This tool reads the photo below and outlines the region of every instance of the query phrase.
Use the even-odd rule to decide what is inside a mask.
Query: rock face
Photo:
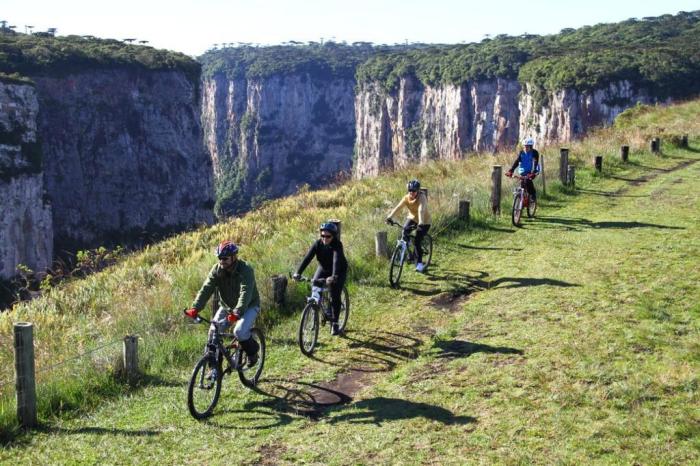
[[[55,245],[59,250],[138,242],[192,225],[211,222],[214,201],[211,162],[202,145],[197,84],[178,71],[149,71],[130,68],[85,72],[59,77],[34,77],[40,109],[38,127],[44,154],[44,180],[52,202]]]
[[[307,183],[314,187],[321,185],[344,171],[350,172],[355,139],[354,104],[354,80],[342,78],[316,77],[306,73],[279,75],[256,79],[229,79],[222,72],[203,82],[202,121],[205,143],[212,158],[218,186],[230,186],[232,197],[224,194],[218,212],[228,214],[245,210],[264,198],[277,197],[295,192],[299,185]]]
[[[416,78],[407,77],[400,80],[396,91],[386,94],[377,83],[364,84],[360,89],[355,99],[357,143],[356,147],[357,159],[354,169],[355,177],[375,175],[385,168],[397,168],[433,159],[455,159],[464,157],[467,152],[489,151],[515,144],[518,137],[518,94],[521,88],[517,81],[498,79],[491,81],[477,81],[458,86],[454,85],[443,85],[436,87],[424,87]]]
[[[517,81],[501,79],[471,82],[461,85],[423,86],[414,76],[400,79],[397,90],[386,93],[377,82],[362,84],[355,100],[357,142],[356,147],[357,158],[353,170],[356,177],[374,176],[384,169],[398,168],[432,159],[452,159],[465,157],[471,152],[487,152],[516,147],[521,139],[534,136],[537,145],[566,142],[582,136],[592,127],[611,124],[618,114],[637,103],[650,103],[656,100],[644,90],[635,89],[626,81],[611,84],[605,88],[590,92],[579,92],[569,88],[547,95],[548,104],[538,106],[528,85],[523,90]]]
[[[53,236],[51,210],[44,193],[44,184],[41,173],[41,150],[37,142],[37,132],[36,119],[39,108],[34,87],[30,85],[4,83],[0,82],[0,278],[8,279],[17,274],[17,265],[23,264],[35,271],[43,271],[51,264],[53,252]]]
[[[530,87],[526,85],[527,92],[523,93],[519,101],[520,119],[520,134],[524,137],[528,135],[534,137],[538,144],[563,143],[584,136],[586,132],[593,127],[610,125],[618,114],[639,102],[645,104],[657,101],[644,90],[634,89],[628,81],[620,81],[602,89],[580,92],[573,89],[563,89],[548,95],[548,104],[538,107],[535,102]]]

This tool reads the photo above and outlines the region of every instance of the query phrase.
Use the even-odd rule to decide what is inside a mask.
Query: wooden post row
[[[133,381],[137,379],[139,374],[138,367],[138,337],[134,335],[126,335],[123,340],[123,359],[125,374],[128,381]]]
[[[492,173],[492,180],[491,201],[492,213],[495,215],[500,214],[501,193],[502,175],[502,167],[499,165],[494,165]]]
[[[375,254],[377,257],[381,257],[385,258],[389,256],[389,252],[387,244],[387,231],[380,231],[376,233],[375,240]]]
[[[560,148],[560,157],[559,174],[560,182],[564,185],[566,185],[567,179],[568,162],[569,148]]]
[[[601,172],[602,172],[602,168],[603,158],[602,156],[595,156],[595,167],[596,171]]]
[[[622,145],[620,149],[620,155],[622,162],[626,162],[628,161],[629,153],[629,146],[625,145]]]
[[[36,389],[33,341],[33,327],[31,323],[24,322],[14,323],[14,343],[15,353],[16,387],[17,415],[20,426],[24,428],[29,428],[37,425]]]
[[[460,220],[464,220],[469,221],[470,213],[470,201],[466,200],[460,200],[458,206],[458,216]]]

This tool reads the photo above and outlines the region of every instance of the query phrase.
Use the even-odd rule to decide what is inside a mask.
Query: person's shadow
[[[433,348],[437,349],[436,358],[443,358],[454,359],[464,357],[468,357],[476,353],[492,353],[507,354],[524,355],[523,351],[519,349],[508,347],[499,347],[459,340],[439,340],[434,343]]]
[[[385,422],[407,419],[420,418],[440,422],[446,425],[461,425],[478,422],[476,418],[471,416],[459,416],[444,408],[434,405],[395,398],[377,397],[352,404],[353,411],[328,418],[328,422],[333,423],[348,422],[348,423],[380,425]]]

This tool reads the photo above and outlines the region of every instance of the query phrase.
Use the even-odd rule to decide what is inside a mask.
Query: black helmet
[[[420,189],[420,182],[416,179],[409,181],[407,185],[407,190],[410,192],[415,191],[419,191]]]
[[[337,236],[338,230],[337,225],[331,222],[325,222],[320,225],[319,230],[320,231],[327,231],[333,234],[333,236]]]

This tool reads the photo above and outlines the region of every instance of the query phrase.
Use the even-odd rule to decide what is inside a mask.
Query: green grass
[[[426,276],[407,272],[402,290],[387,287],[386,263],[372,258],[374,232],[412,172],[402,172],[274,202],[242,219],[174,238],[130,257],[103,272],[60,288],[1,317],[2,379],[11,379],[11,321],[25,319],[35,322],[39,367],[131,332],[139,333],[145,380],[135,388],[95,376],[82,401],[75,396],[80,390],[59,373],[43,372],[40,387],[54,386],[53,406],[42,408],[40,431],[17,436],[12,433],[11,391],[3,397],[1,424],[11,441],[0,453],[0,462],[67,463],[79,458],[86,463],[249,463],[492,463],[697,463],[700,455],[698,396],[698,254],[700,246],[698,162],[670,172],[680,164],[698,160],[698,102],[680,107],[682,116],[694,108],[694,118],[678,123],[673,109],[659,109],[644,131],[654,134],[662,127],[691,133],[690,151],[664,144],[662,158],[643,153],[647,141],[639,128],[601,132],[571,147],[572,158],[579,164],[577,192],[561,189],[554,182],[556,148],[547,149],[548,195],[543,197],[538,217],[517,230],[508,224],[506,196],[501,220],[486,216],[488,175],[493,158],[421,167],[417,173],[429,188],[435,216],[435,263]],[[205,328],[186,324],[177,313],[195,293],[212,259],[209,252],[218,239],[229,236],[243,243],[242,255],[256,265],[259,284],[270,274],[291,270],[314,235],[314,223],[331,216],[340,217],[354,275],[350,285],[352,310],[347,338],[332,340],[325,334],[315,360],[302,357],[294,341],[299,312],[266,309],[269,356],[259,394],[243,388],[235,379],[226,380],[220,403],[209,423],[190,419],[185,406],[185,385],[204,338]],[[314,391],[308,385],[331,380],[353,368],[365,370],[352,403],[331,407],[315,417],[302,416]],[[469,228],[453,220],[457,198],[471,197],[474,220]],[[632,142],[631,163],[624,166],[611,162],[620,140]],[[607,154],[604,174],[592,174],[589,154]],[[93,356],[103,373],[111,363],[107,348]],[[290,294],[294,310],[305,290],[301,286]],[[75,400],[87,403],[87,409],[74,411]],[[649,177],[635,186],[627,180]],[[69,404],[61,415],[60,399]]]

